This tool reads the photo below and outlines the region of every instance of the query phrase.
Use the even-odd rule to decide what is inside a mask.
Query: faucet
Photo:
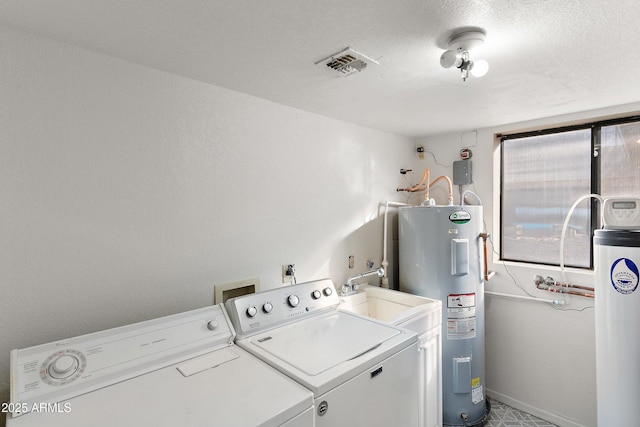
[[[384,267],[379,267],[379,268],[368,271],[354,276],[349,278],[348,279],[346,284],[342,286],[341,296],[348,296],[356,293],[357,291],[358,283],[354,283],[354,280],[369,276],[376,274],[379,277],[383,277],[385,272]]]

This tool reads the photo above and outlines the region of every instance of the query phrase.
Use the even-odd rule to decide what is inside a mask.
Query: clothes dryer
[[[221,304],[188,312],[11,352],[11,413],[7,417],[7,427],[151,427],[174,426],[195,427],[232,426],[237,427],[258,426],[313,427],[313,396],[311,392],[232,343],[235,333]]]

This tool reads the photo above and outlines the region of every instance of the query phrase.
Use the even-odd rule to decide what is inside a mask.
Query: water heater
[[[442,316],[442,374],[443,426],[476,426],[482,424],[487,412],[485,393],[484,283],[482,275],[480,234],[483,229],[482,206],[410,206],[400,208],[398,216],[399,236],[399,267],[400,290],[443,301]]]
[[[640,400],[640,320],[640,292],[638,288],[640,273],[640,198],[610,198],[603,201],[603,219],[604,229],[594,231],[595,289],[596,357],[597,411],[598,426],[624,426],[639,425],[638,416],[635,410]]]

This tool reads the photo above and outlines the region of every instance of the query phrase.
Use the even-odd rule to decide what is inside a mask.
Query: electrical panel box
[[[461,160],[459,161],[453,161],[453,185],[468,185],[472,183],[472,160]]]

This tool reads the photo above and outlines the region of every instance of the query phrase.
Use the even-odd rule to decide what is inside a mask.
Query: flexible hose
[[[602,204],[603,200],[601,196],[597,194],[589,194],[581,197],[577,200],[573,204],[568,212],[563,225],[561,234],[560,245],[560,264],[561,282],[568,283],[565,276],[564,257],[564,243],[566,231],[570,218],[578,204],[585,200],[593,197],[597,200]]]

